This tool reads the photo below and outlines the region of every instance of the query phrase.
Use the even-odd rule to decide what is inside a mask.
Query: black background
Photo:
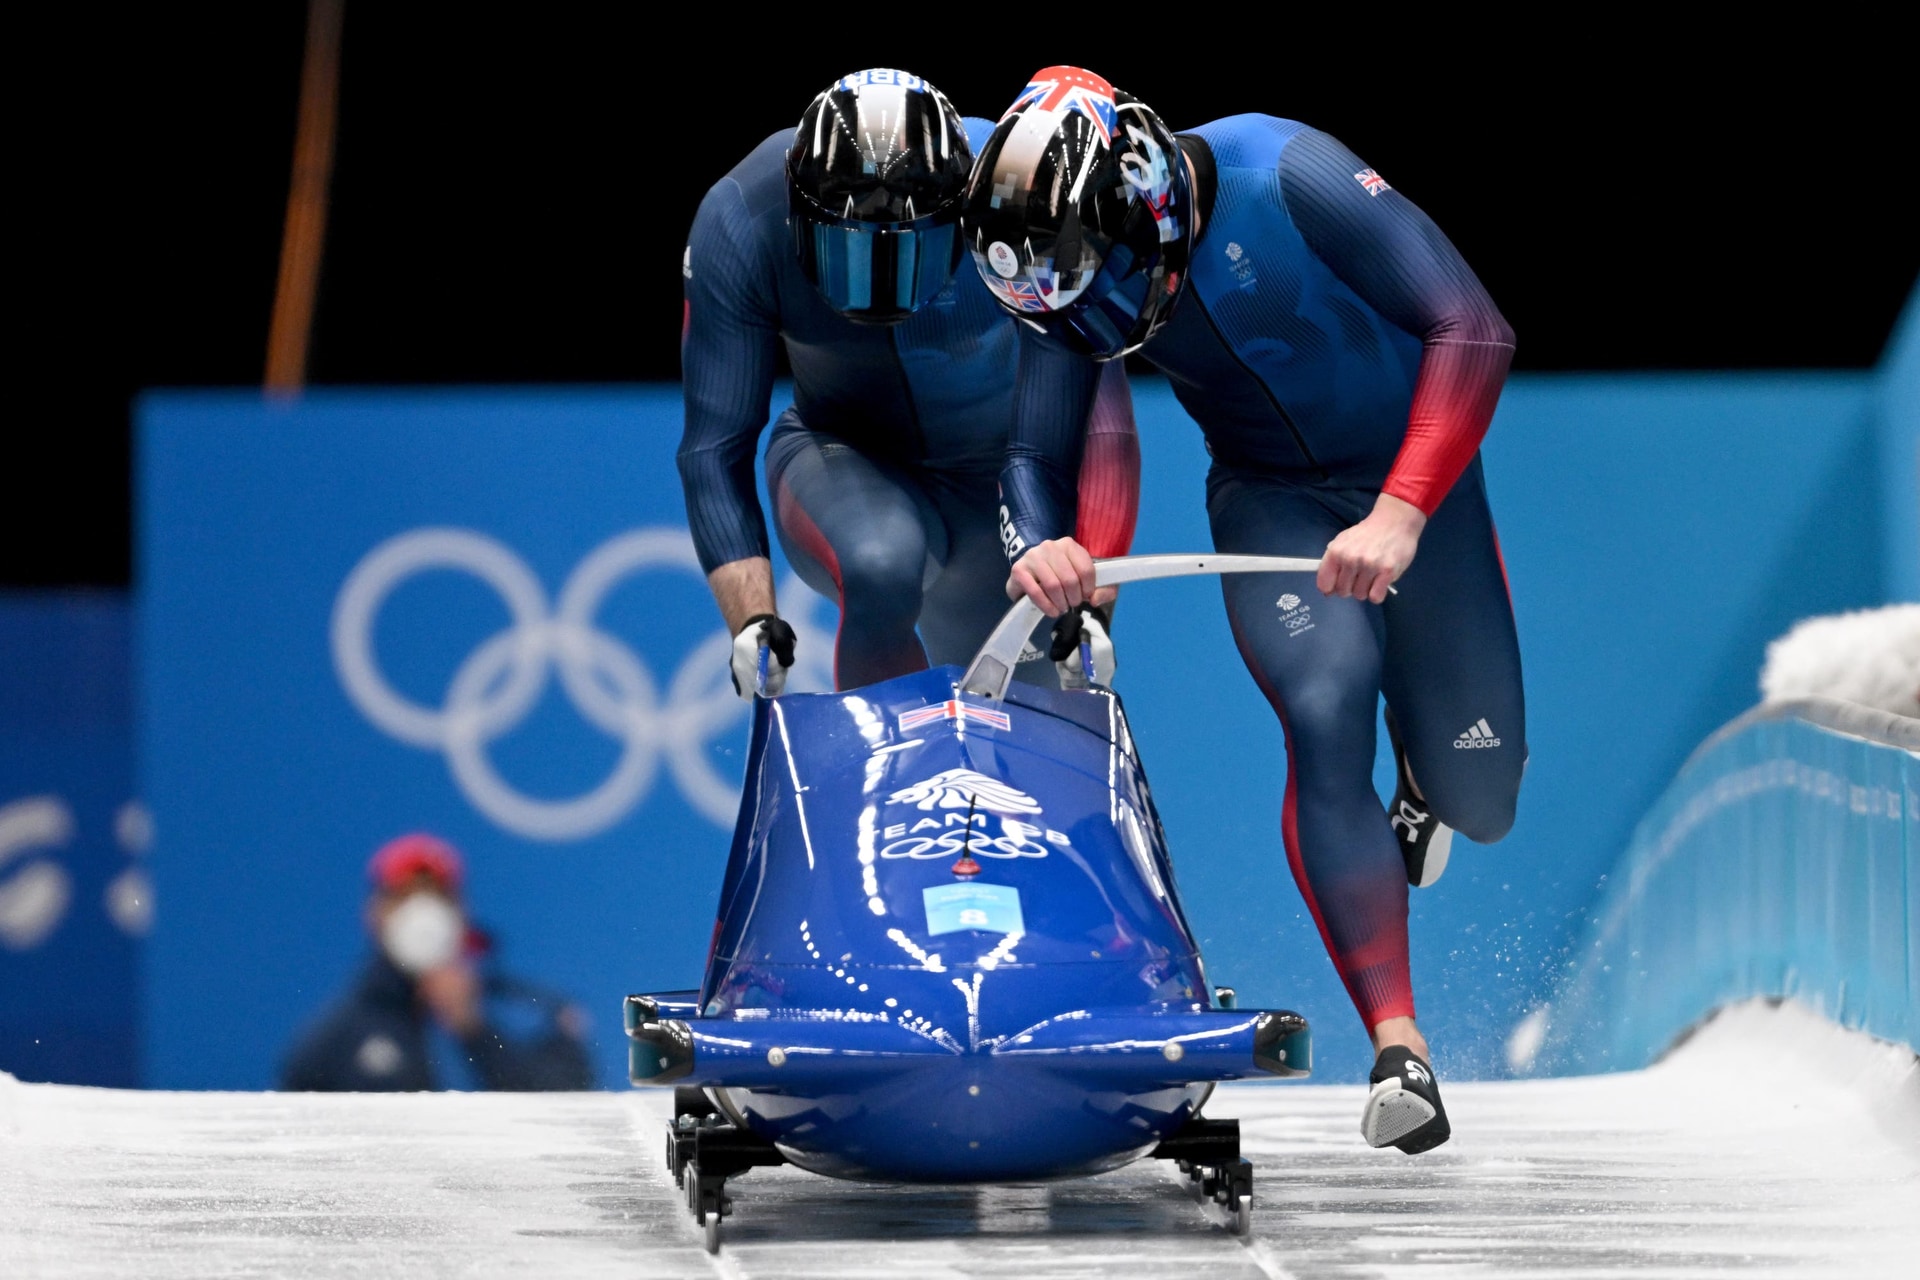
[[[994,117],[1036,67],[1063,60],[1088,66],[1149,102],[1176,130],[1243,110],[1294,116],[1334,133],[1436,218],[1473,264],[1519,334],[1518,370],[1862,368],[1874,363],[1920,267],[1910,173],[1917,120],[1890,32],[1795,31],[1776,40],[1681,34],[1653,25],[1586,30],[1371,9],[1349,26],[1313,26],[1279,8],[1054,5],[933,8],[793,6],[675,13],[381,6],[348,5],[333,199],[310,377],[318,384],[609,382],[677,377],[680,245],[703,190],[838,74],[870,65],[900,65],[934,81],[964,113]],[[52,408],[16,425],[16,456],[35,480],[5,517],[0,585],[121,585],[130,578],[127,403],[141,387],[256,384],[261,377],[288,179],[306,6],[283,3],[152,15],[121,31],[99,14],[73,16],[38,41],[66,83],[21,133],[37,225],[27,266],[37,281],[21,380]]]

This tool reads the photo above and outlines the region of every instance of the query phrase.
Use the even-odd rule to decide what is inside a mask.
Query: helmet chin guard
[[[1112,360],[1142,347],[1171,315],[1192,258],[1193,194],[1185,163],[1171,133],[1147,106],[1083,69],[1059,66],[1038,71],[1001,120],[980,153],[966,195],[963,223],[968,246],[985,283],[1003,307],[1036,329],[1097,360]]]
[[[973,161],[962,118],[941,93],[915,75],[891,69],[872,69],[845,76],[815,98],[803,115],[787,155],[790,230],[801,270],[834,310],[859,323],[890,324],[903,320],[947,288],[961,257],[960,208]]]

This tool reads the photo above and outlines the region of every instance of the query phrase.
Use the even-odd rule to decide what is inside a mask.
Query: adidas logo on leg
[[[1502,741],[1495,733],[1485,718],[1481,718],[1455,739],[1453,746],[1457,749],[1474,749],[1499,747]]]

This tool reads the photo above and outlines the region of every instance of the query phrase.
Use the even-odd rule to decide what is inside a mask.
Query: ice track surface
[[[740,1178],[722,1253],[710,1259],[660,1160],[669,1094],[329,1096],[140,1093],[17,1084],[0,1076],[0,1276],[535,1276],[593,1277],[1298,1276],[1687,1276],[1718,1273],[1866,1277],[1911,1275],[1920,1250],[1920,1081],[1912,1055],[1835,1029],[1802,1011],[1749,1006],[1723,1014],[1664,1064],[1646,1072],[1568,1080],[1447,1086],[1455,1141],[1419,1159],[1364,1148],[1357,1133],[1360,1086],[1231,1086],[1220,1089],[1208,1114],[1241,1117],[1257,1180],[1253,1240],[1229,1237],[1163,1161],[1077,1182],[983,1188],[904,1188],[831,1182],[786,1168]]]

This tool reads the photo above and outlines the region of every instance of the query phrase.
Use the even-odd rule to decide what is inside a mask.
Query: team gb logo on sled
[[[881,858],[927,859],[956,856],[965,852],[981,858],[1047,857],[1049,846],[1069,848],[1067,835],[1012,815],[1041,815],[1041,807],[1034,798],[1000,781],[964,768],[949,769],[890,795],[887,803],[916,809],[928,816],[887,825],[880,834],[888,842],[879,850]]]
[[[944,771],[919,783],[892,793],[888,799],[888,803],[912,805],[922,810],[976,808],[1004,814],[1040,814],[1041,808],[1032,797],[1000,781],[964,768],[957,768]]]

